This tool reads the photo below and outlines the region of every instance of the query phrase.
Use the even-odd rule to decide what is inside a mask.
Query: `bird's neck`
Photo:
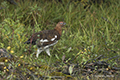
[[[62,33],[62,29],[61,26],[57,26],[54,28],[57,32],[58,30],[58,32],[61,36]]]

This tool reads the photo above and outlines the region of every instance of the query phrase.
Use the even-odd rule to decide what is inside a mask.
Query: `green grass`
[[[77,63],[81,64],[86,61],[90,59],[92,59],[102,54],[108,58],[113,56],[120,55],[120,5],[120,1],[118,0],[118,2],[116,1],[112,2],[109,6],[106,6],[106,4],[102,4],[97,7],[96,5],[92,5],[88,8],[84,9],[84,7],[82,3],[76,2],[71,2],[71,3],[67,0],[69,2],[64,2],[62,3],[53,1],[49,2],[50,1],[42,2],[43,1],[35,2],[26,1],[23,3],[19,4],[19,6],[10,5],[4,1],[0,4],[2,6],[0,7],[5,7],[5,9],[0,10],[0,48],[4,48],[6,49],[10,45],[11,49],[7,51],[13,50],[14,51],[13,55],[18,57],[23,56],[24,56],[22,60],[28,63],[32,64],[37,63],[41,65],[51,65],[53,68],[57,60],[60,63],[62,63],[62,57],[65,53],[65,59],[69,61],[70,60],[72,60],[72,63]],[[43,30],[49,29],[53,29],[57,23],[58,22],[63,20],[63,18],[65,23],[66,21],[66,25],[63,29],[63,32],[60,40],[59,41],[50,51],[52,56],[50,58],[44,51],[40,54],[38,59],[36,59],[36,55],[31,53],[36,53],[36,48],[32,46],[25,44],[24,43],[32,34],[33,33]],[[108,20],[110,21],[105,21],[105,17]],[[114,60],[111,60],[110,63],[114,62]],[[27,51],[31,48],[31,52]],[[47,71],[49,74],[49,69],[47,69]],[[43,75],[48,75],[48,74],[44,74],[40,73]],[[103,17],[104,19],[101,18]]]

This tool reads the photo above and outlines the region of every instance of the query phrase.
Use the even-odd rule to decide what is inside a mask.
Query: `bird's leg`
[[[45,48],[46,53],[50,56],[50,52],[48,47],[46,50]]]
[[[39,48],[38,50],[37,48],[37,52],[36,57],[38,58],[39,55],[43,50]]]

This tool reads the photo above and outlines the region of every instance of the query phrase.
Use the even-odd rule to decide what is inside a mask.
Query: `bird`
[[[36,33],[35,33],[23,44],[29,44],[36,45],[38,49],[37,48],[37,52],[36,56],[38,59],[39,54],[44,51],[49,55],[47,56],[51,56],[50,53],[50,52],[49,48],[57,43],[60,38],[62,34],[62,28],[66,23],[62,21],[61,21],[57,23],[55,28],[51,30],[46,30],[40,31]]]

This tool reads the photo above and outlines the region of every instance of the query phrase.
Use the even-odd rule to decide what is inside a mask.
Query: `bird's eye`
[[[62,25],[63,23],[64,22],[59,23]]]

